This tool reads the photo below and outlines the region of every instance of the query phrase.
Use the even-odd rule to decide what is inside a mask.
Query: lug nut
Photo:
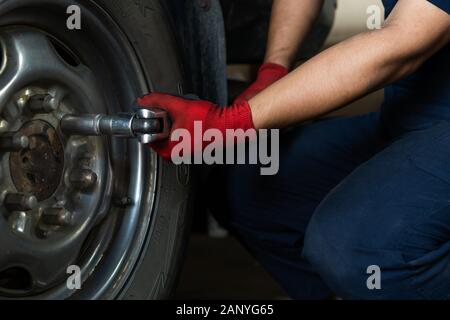
[[[9,218],[9,225],[12,230],[17,233],[25,233],[27,225],[27,216],[25,212],[14,212]]]
[[[97,181],[97,175],[92,170],[86,169],[75,169],[70,172],[69,180],[72,186],[78,189],[83,190],[87,189],[93,186]]]
[[[38,201],[36,197],[32,195],[28,195],[19,193],[9,193],[5,196],[4,205],[9,211],[29,211],[34,209],[38,205]]]
[[[54,99],[51,95],[47,94],[37,94],[32,96],[31,96],[27,102],[27,107],[33,112],[51,112],[55,110],[56,110],[57,106],[55,103]]]
[[[129,197],[114,198],[113,203],[114,205],[120,208],[125,208],[130,206],[133,204],[133,200]]]
[[[6,132],[8,130],[9,126],[9,124],[6,120],[2,119],[0,121],[0,132]]]
[[[0,138],[0,151],[14,152],[22,150],[29,147],[29,141],[28,137],[23,134],[19,132],[14,132],[16,133],[6,133],[1,135]]]
[[[66,226],[70,224],[72,218],[72,214],[70,212],[63,208],[49,208],[45,209],[42,215],[42,222],[48,225],[57,226]]]

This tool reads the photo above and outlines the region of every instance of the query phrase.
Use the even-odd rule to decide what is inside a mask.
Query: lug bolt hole
[[[36,184],[36,179],[34,175],[29,173],[26,174],[28,180],[33,184]]]

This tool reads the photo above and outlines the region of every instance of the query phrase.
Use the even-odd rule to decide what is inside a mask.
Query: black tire
[[[192,198],[192,185],[191,172],[189,166],[175,166],[164,161],[160,161],[155,212],[155,217],[139,262],[136,266],[126,287],[118,298],[125,299],[163,299],[169,297],[177,279],[181,266],[190,228],[190,217]],[[94,0],[106,10],[119,25],[131,42],[145,72],[155,91],[182,94],[183,78],[180,59],[168,15],[164,6],[159,0]]]
[[[129,54],[130,49],[124,53],[118,52],[116,56],[125,57],[129,55],[137,58],[137,63],[133,62],[133,68],[142,70],[142,75],[129,75],[133,79],[138,78],[140,88],[135,87],[130,89],[135,94],[145,94],[148,90],[176,94],[182,94],[184,82],[180,57],[168,13],[163,0],[45,0],[41,2],[26,0],[8,0],[0,3],[0,26],[23,24],[38,28],[48,33],[55,32],[60,40],[72,36],[68,30],[52,27],[52,24],[65,25],[65,9],[68,5],[77,4],[84,8],[90,8],[88,20],[96,15],[91,12],[99,12],[99,22],[104,30],[120,28],[133,52]],[[156,186],[153,190],[147,186],[143,195],[148,203],[152,198],[152,208],[145,212],[151,212],[147,229],[134,236],[137,240],[129,243],[139,243],[136,258],[125,264],[124,271],[120,270],[108,284],[108,289],[102,288],[101,295],[91,291],[87,295],[81,290],[70,298],[127,299],[164,299],[169,297],[174,286],[180,269],[189,232],[193,185],[192,173],[189,166],[176,166],[159,159],[152,166],[157,167],[156,178]],[[54,6],[55,20],[43,19],[44,12],[40,13],[44,5]],[[99,46],[106,44],[109,39],[104,38],[99,40]],[[101,54],[92,59],[103,63]],[[89,50],[90,44],[82,43],[83,49]],[[28,10],[21,10],[22,3]],[[144,154],[150,154],[149,150],[145,149]],[[93,24],[87,24],[87,28],[92,28]],[[50,297],[59,299],[57,294]],[[141,205],[145,209],[151,206]]]

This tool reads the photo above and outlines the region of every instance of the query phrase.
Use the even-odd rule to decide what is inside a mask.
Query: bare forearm
[[[257,128],[281,128],[315,118],[339,108],[369,93],[401,78],[413,71],[431,55],[448,41],[448,36],[442,35],[438,44],[424,54],[421,48],[409,49],[400,29],[394,25],[381,30],[362,34],[341,43],[325,51],[309,61],[290,74],[250,100],[254,123]],[[424,39],[424,46],[428,45]]]
[[[310,31],[312,26],[320,12],[321,8],[323,4],[323,0],[274,0],[273,3],[271,20],[265,62],[277,63],[286,67],[289,69],[293,63],[296,55],[301,45]]]
[[[372,90],[381,86],[394,74],[393,66],[384,66],[386,48],[383,48],[388,44],[381,33],[367,33],[355,37],[325,51],[312,59],[275,84],[270,87],[250,101],[254,123],[257,128],[276,128],[288,126],[318,117],[348,103]]]

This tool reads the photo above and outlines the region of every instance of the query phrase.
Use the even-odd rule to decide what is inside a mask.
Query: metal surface
[[[41,219],[42,222],[47,225],[58,226],[66,226],[70,224],[72,219],[72,214],[68,211],[63,208],[47,208],[43,213]]]
[[[10,211],[27,211],[32,210],[36,208],[38,204],[38,200],[37,199],[34,195],[19,193],[8,193],[5,197],[4,202],[4,206]]]
[[[49,0],[37,6],[34,0],[7,0],[0,3],[0,26],[23,24],[40,27],[48,32],[28,27],[0,28],[0,133],[28,130],[26,125],[48,123],[50,130],[41,130],[41,134],[36,133],[23,153],[0,149],[0,203],[6,204],[5,200],[8,194],[17,194],[25,182],[13,181],[10,173],[17,170],[23,173],[39,171],[43,178],[50,180],[52,188],[43,188],[37,206],[25,212],[8,210],[5,206],[0,207],[0,241],[4,250],[0,250],[0,297],[69,298],[75,294],[86,299],[114,297],[119,294],[141,252],[143,243],[149,228],[154,197],[152,189],[155,183],[156,159],[136,143],[98,137],[65,136],[59,132],[60,119],[66,114],[115,113],[122,111],[120,107],[148,90],[143,83],[139,68],[125,38],[105,14],[89,1],[80,4],[85,15],[86,26],[96,27],[93,33],[88,28],[70,35],[58,25],[65,22],[65,15],[54,15],[72,3],[65,0]],[[82,271],[83,290],[74,292],[65,287],[66,269],[71,264],[78,264]],[[68,62],[54,44],[60,41],[47,35],[49,31],[69,46],[74,45],[84,64]],[[91,171],[84,183],[88,181],[88,188],[74,188],[75,173]],[[124,209],[113,205],[112,194],[121,194],[130,199]],[[55,165],[57,158],[64,162],[61,178],[59,167]],[[34,159],[32,164],[23,158],[26,152]],[[55,174],[51,180],[46,173],[50,167]],[[62,144],[63,152],[57,156],[58,141]],[[44,166],[46,157],[53,160],[53,165]],[[114,97],[104,97],[103,92],[115,92]],[[16,277],[21,277],[22,285],[18,288]],[[10,209],[27,209],[24,205]],[[56,190],[51,191],[58,179]],[[33,192],[39,193],[41,189],[35,188]],[[24,284],[23,278],[30,280]]]
[[[10,154],[10,167],[12,179],[17,190],[21,192],[35,195],[39,201],[47,199],[54,193],[60,184],[63,175],[64,165],[64,151],[62,143],[55,129],[48,122],[40,120],[34,120],[24,124],[19,132],[29,140],[28,146]]]
[[[28,217],[26,213],[27,212],[13,212],[9,218],[9,225],[12,231],[17,234],[22,234],[26,232],[27,231],[28,223]]]
[[[91,170],[87,169],[75,169],[70,172],[69,177],[70,185],[77,189],[81,190],[85,190],[93,187],[96,183],[98,179],[96,173]]]
[[[65,115],[61,120],[61,130],[66,134],[70,135],[93,136],[113,136],[127,138],[137,138],[140,142],[145,144],[169,138],[170,126],[167,112],[154,108],[152,109],[141,109],[134,113],[123,113],[116,115],[104,115],[100,114],[82,115]]]
[[[0,238],[3,247],[9,249],[0,251],[0,271],[7,270],[12,266],[26,270],[32,282],[21,294],[40,293],[57,284],[65,275],[65,268],[76,260],[87,236],[96,223],[96,218],[100,204],[105,197],[110,179],[107,175],[108,171],[107,148],[104,142],[95,138],[81,140],[64,138],[57,131],[61,115],[72,110],[73,99],[85,106],[90,105],[91,101],[101,102],[92,73],[86,67],[72,68],[60,58],[46,34],[25,28],[14,28],[0,32],[0,37],[5,58],[0,77],[0,96],[1,116],[7,123],[10,130],[28,137],[29,145],[19,151],[7,152],[8,148],[2,150],[2,174],[0,178],[0,188],[5,194],[3,202],[6,209],[0,216],[5,220],[0,222]],[[82,194],[72,187],[67,177],[70,172],[79,167],[98,172],[101,181],[95,190]],[[69,226],[65,224],[45,224],[49,209],[59,207],[74,213],[73,223]],[[81,155],[90,154],[90,161],[80,161]],[[50,103],[55,107],[45,107]],[[1,291],[8,292],[7,288]]]
[[[114,134],[120,136],[129,137],[134,136],[131,127],[132,117],[125,115],[109,116],[100,114],[96,115],[92,114],[87,115],[82,115],[78,116],[74,115],[65,115],[61,120],[61,129],[65,134],[70,135],[93,136],[110,135]]]
[[[53,104],[54,99],[51,95],[47,94],[37,94],[32,96],[31,96],[27,102],[26,101],[26,106],[30,111],[35,112],[49,112],[53,111],[57,109],[57,105]]]
[[[20,132],[15,132],[17,133],[5,133],[0,136],[0,152],[6,152],[19,151],[24,149],[28,147],[29,145],[29,140],[27,136]]]
[[[135,116],[135,121],[132,123],[138,125],[135,129],[135,134],[138,138],[141,143],[146,144],[162,140],[168,139],[170,132],[170,120],[168,116],[167,112],[157,108],[153,108],[151,109],[142,109],[138,110]],[[157,121],[156,125],[152,125],[155,118]],[[152,126],[153,127],[158,129],[157,130],[153,130]],[[153,131],[155,133],[148,133]]]

